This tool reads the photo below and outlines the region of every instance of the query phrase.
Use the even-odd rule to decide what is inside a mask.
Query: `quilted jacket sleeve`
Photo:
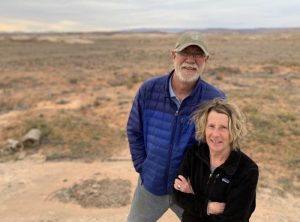
[[[129,144],[131,154],[133,163],[135,170],[139,173],[141,173],[142,167],[142,165],[146,157],[145,146],[144,142],[143,129],[143,120],[142,116],[143,108],[143,101],[142,90],[140,89],[135,97],[131,110],[128,121],[127,126],[127,133]]]

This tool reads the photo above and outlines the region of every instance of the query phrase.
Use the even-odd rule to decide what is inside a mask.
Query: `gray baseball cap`
[[[194,45],[195,45],[202,49],[206,56],[210,56],[209,55],[207,47],[207,44],[204,39],[202,35],[198,32],[183,32],[178,38],[175,47],[175,51],[178,52],[182,51],[184,49],[189,46]]]

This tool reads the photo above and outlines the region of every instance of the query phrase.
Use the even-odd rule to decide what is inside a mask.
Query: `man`
[[[174,66],[174,70],[167,75],[146,81],[139,89],[132,106],[127,125],[127,134],[134,167],[139,174],[139,181],[133,199],[130,212],[128,218],[128,222],[152,222],[157,221],[170,207],[180,219],[183,210],[172,202],[171,192],[177,171],[187,148],[196,142],[194,137],[195,133],[195,127],[191,120],[191,115],[196,108],[203,102],[218,97],[224,98],[224,93],[206,82],[200,77],[204,69],[209,57],[207,46],[199,32],[187,32],[180,35],[172,52],[172,57]]]

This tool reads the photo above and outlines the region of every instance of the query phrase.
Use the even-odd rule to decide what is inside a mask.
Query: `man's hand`
[[[174,186],[175,189],[185,193],[189,193],[194,194],[194,192],[190,183],[189,178],[187,181],[186,178],[181,175],[179,175],[178,178],[175,179]]]
[[[220,214],[224,212],[225,204],[226,203],[218,202],[208,202],[207,209],[207,213],[208,215],[213,214]]]

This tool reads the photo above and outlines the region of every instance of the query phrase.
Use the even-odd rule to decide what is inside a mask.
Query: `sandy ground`
[[[53,117],[64,113],[71,118],[83,115],[77,119],[81,124],[87,118],[87,129],[100,130],[89,122],[98,121],[110,129],[124,129],[131,103],[139,84],[144,80],[165,72],[170,63],[169,52],[175,41],[175,34],[134,34],[102,35],[97,33],[81,35],[43,35],[39,37],[19,35],[15,36],[0,36],[0,72],[0,145],[4,146],[6,139],[18,135],[18,125],[24,126],[27,119],[35,119],[42,114],[50,127],[54,122]],[[234,33],[208,34],[212,51],[212,58],[206,71],[204,78],[223,90],[244,107],[257,123],[268,124],[267,134],[263,131],[267,146],[258,138],[253,137],[257,142],[249,144],[247,150],[261,166],[261,183],[263,187],[273,187],[280,182],[289,190],[296,188],[299,183],[297,159],[299,153],[298,144],[298,130],[299,72],[299,31],[287,32],[280,33]],[[68,222],[125,221],[130,205],[124,207],[104,209],[94,208],[85,208],[73,203],[63,203],[52,197],[55,192],[63,188],[68,188],[75,184],[88,179],[125,179],[131,181],[131,197],[133,194],[138,176],[133,168],[128,150],[122,145],[122,152],[117,154],[109,160],[88,162],[80,161],[66,161],[48,162],[42,153],[26,156],[21,155],[18,161],[0,163],[0,222]],[[283,197],[271,190],[258,187],[257,208],[250,222],[300,222],[300,198],[287,194]],[[281,157],[286,155],[294,155],[289,159],[296,160],[291,169],[281,165],[286,159]],[[164,222],[179,221],[169,210],[159,221]],[[268,135],[276,135],[282,130],[285,136],[275,146]],[[66,141],[79,131],[72,131],[70,125],[63,134]],[[91,138],[88,130],[83,132],[84,136],[79,138],[88,145]],[[101,147],[107,144],[107,139],[94,141],[92,145]],[[257,119],[256,110],[259,110],[264,118]],[[44,152],[49,147],[43,145]],[[271,162],[273,157],[277,164]],[[223,44],[229,41],[232,44]]]
[[[1,221],[6,222],[63,222],[67,221],[71,222],[101,222],[99,221],[115,222],[126,221],[126,217],[129,210],[129,205],[119,208],[109,208],[105,209],[91,208],[83,208],[79,205],[71,203],[63,203],[53,198],[53,193],[62,188],[71,186],[75,183],[88,179],[101,179],[105,178],[118,179],[127,179],[131,181],[132,185],[132,195],[135,187],[137,175],[132,167],[128,151],[116,157],[114,157],[107,161],[100,162],[95,161],[90,163],[80,162],[46,162],[43,155],[39,154],[34,154],[16,162],[0,163],[0,209]],[[289,195],[284,198],[275,195],[269,190],[260,189],[258,193],[257,208],[250,222],[261,222],[265,221],[280,222],[297,222],[300,217],[300,199]],[[172,212],[168,211],[159,221],[162,222],[179,221]]]

